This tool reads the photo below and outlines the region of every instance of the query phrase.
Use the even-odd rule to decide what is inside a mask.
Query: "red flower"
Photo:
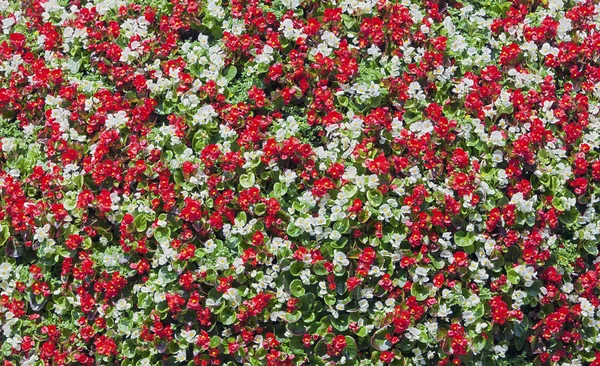
[[[117,354],[117,346],[114,340],[105,336],[106,335],[102,335],[95,340],[94,344],[96,348],[96,353],[102,356],[109,357]]]

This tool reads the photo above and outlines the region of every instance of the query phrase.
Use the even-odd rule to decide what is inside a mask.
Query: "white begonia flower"
[[[181,335],[182,338],[186,340],[187,343],[193,344],[196,342],[196,338],[197,332],[194,330],[192,329],[188,331],[186,330],[182,330]]]
[[[132,304],[128,301],[125,299],[119,299],[115,304],[116,309],[120,311],[122,311],[130,309],[132,306]]]
[[[467,326],[475,322],[476,318],[473,311],[464,311],[462,315],[464,321],[466,326]]]
[[[494,131],[490,134],[489,141],[491,144],[498,146],[503,146],[505,145],[505,141],[504,137],[500,131]]]
[[[221,256],[216,259],[215,268],[218,270],[226,270],[228,267],[229,269],[229,264],[227,258]]]
[[[12,270],[12,266],[10,263],[6,262],[5,262],[1,264],[0,265],[0,280],[7,280],[10,276]]]
[[[438,311],[436,315],[437,317],[446,318],[453,313],[452,312],[449,308],[448,308],[446,304],[441,304],[438,309]]]
[[[281,0],[281,3],[287,8],[292,10],[297,8],[300,6],[301,0]]]
[[[120,111],[115,114],[108,114],[107,117],[105,125],[107,129],[120,129],[126,126],[126,124],[129,120],[125,111]]]
[[[325,43],[331,47],[336,48],[340,47],[339,46],[339,42],[340,42],[338,37],[336,37],[334,33],[327,31],[325,31],[321,37],[321,38]]]
[[[344,267],[348,265],[349,264],[349,260],[347,258],[345,253],[339,251],[335,251],[334,256],[333,263],[336,267],[338,265]]]
[[[421,136],[432,132],[434,128],[432,122],[428,120],[423,120],[425,121],[420,121],[414,122],[410,125],[409,130],[419,136]]]
[[[2,151],[8,153],[14,150],[15,146],[16,148],[15,139],[13,138],[3,138],[1,139],[2,147]]]
[[[36,228],[34,237],[33,238],[35,241],[42,242],[46,240],[49,236],[50,224],[46,224],[42,227],[38,228]]]

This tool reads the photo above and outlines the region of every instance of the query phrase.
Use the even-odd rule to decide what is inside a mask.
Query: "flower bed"
[[[0,358],[4,365],[457,365],[600,365],[599,307],[600,161],[600,6],[591,1],[421,1],[205,0],[25,0],[0,0],[0,337]]]

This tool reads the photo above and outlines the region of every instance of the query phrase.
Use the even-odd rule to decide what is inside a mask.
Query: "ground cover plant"
[[[600,261],[598,243],[600,227],[600,5],[588,0],[467,0],[329,0],[0,0],[0,358],[3,366],[18,365],[600,365]]]

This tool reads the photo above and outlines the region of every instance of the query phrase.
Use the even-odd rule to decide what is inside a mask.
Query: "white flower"
[[[186,354],[186,350],[182,349],[183,350],[179,350],[177,354],[175,356],[176,361],[181,362],[185,362],[187,359]]]
[[[530,287],[533,283],[533,281],[536,277],[536,272],[534,268],[532,267],[527,266],[523,265],[519,265],[514,267],[515,272],[525,281],[525,285],[526,287]]]
[[[187,343],[193,344],[196,340],[196,336],[197,332],[193,329],[188,331],[184,330],[181,333],[181,337],[185,339]]]
[[[558,48],[552,47],[551,47],[549,43],[544,43],[539,51],[541,54],[545,56],[549,54],[558,55],[559,51]]]
[[[203,125],[208,123],[212,121],[212,119],[218,115],[210,104],[206,104],[199,109],[193,117],[192,121],[194,125]]]
[[[336,241],[340,239],[341,238],[341,234],[336,230],[332,230],[329,234],[329,238],[332,240],[336,240]]]
[[[120,111],[115,114],[108,114],[107,117],[106,124],[106,128],[111,129],[119,129],[125,127],[126,124],[128,120],[128,118],[125,111]]]
[[[367,51],[367,52],[369,55],[377,57],[377,56],[381,55],[381,50],[374,44],[372,44],[370,48]]]
[[[218,270],[226,270],[229,266],[227,258],[223,257],[219,257],[216,259],[215,268]]]
[[[3,151],[8,153],[14,150],[15,146],[15,139],[13,138],[3,138],[1,142],[2,144],[2,149]]]
[[[562,291],[568,294],[572,292],[574,288],[574,285],[572,283],[568,282],[561,287],[561,291]]]
[[[334,256],[333,263],[335,266],[339,266],[337,265],[344,267],[348,265],[349,264],[349,260],[347,258],[345,253],[339,251],[335,251]]]
[[[559,25],[557,29],[557,34],[558,38],[562,40],[565,39],[570,39],[570,37],[568,34],[572,27],[572,20],[565,17],[562,17],[559,22]]]
[[[321,37],[321,38],[325,43],[331,47],[336,48],[340,47],[339,46],[339,38],[336,37],[334,33],[327,31],[325,31]]]
[[[35,234],[33,239],[36,241],[41,242],[45,241],[48,237],[50,226],[49,224],[45,224],[44,226],[40,228],[36,228]]]
[[[518,192],[519,193],[514,194],[512,198],[511,199],[511,203],[516,205],[518,210],[524,213],[529,213],[534,211],[533,201],[535,201],[533,199],[529,200],[525,200],[522,193]]]
[[[390,241],[392,247],[397,248],[395,249],[399,248],[404,238],[399,234],[397,233],[395,233],[391,236]]]
[[[446,304],[441,304],[436,315],[438,317],[445,318],[452,314],[452,311],[448,308]]]
[[[369,306],[368,302],[369,301],[365,299],[361,299],[358,303],[361,312],[364,312],[368,311]]]
[[[421,267],[417,267],[417,269],[415,271],[415,275],[420,276],[427,276],[429,269],[430,268]]]
[[[501,132],[499,131],[494,131],[490,134],[489,141],[489,142],[497,146],[504,146],[505,144],[505,140]]]
[[[595,308],[586,298],[580,297],[579,300],[581,307],[581,311],[582,315],[589,318],[593,318],[596,309]]]
[[[417,82],[413,82],[409,85],[408,92],[409,96],[412,98],[419,100],[424,100],[426,97],[422,90],[421,85]]]
[[[211,253],[215,250],[217,246],[215,242],[211,239],[208,239],[205,243],[205,249],[206,253]]]
[[[130,309],[132,306],[132,304],[126,300],[124,299],[119,299],[115,304],[116,309],[120,311],[122,311]]]
[[[471,311],[464,311],[462,315],[463,318],[465,322],[465,325],[469,325],[476,321],[476,316],[475,318],[474,313]]]
[[[3,262],[5,263],[0,264],[0,279],[3,280],[7,280],[10,276],[10,274],[12,270],[12,265],[9,263],[7,262]]]
[[[281,2],[286,8],[291,9],[295,9],[300,6],[300,4],[301,0],[282,0]]]
[[[21,366],[33,366],[39,358],[35,355],[32,355],[31,357],[21,362]]]
[[[505,356],[505,354],[508,349],[509,348],[505,345],[497,345],[493,347],[494,354],[495,352],[500,358],[504,358]]]
[[[458,35],[452,44],[451,48],[453,52],[459,53],[463,51],[467,48],[467,45],[465,37],[461,35]]]
[[[495,150],[493,153],[492,157],[492,161],[495,163],[501,163],[503,160],[503,152],[499,150]]]
[[[409,126],[410,131],[420,136],[424,135],[433,131],[433,125],[430,120],[426,120],[424,121],[420,121],[414,122]]]

